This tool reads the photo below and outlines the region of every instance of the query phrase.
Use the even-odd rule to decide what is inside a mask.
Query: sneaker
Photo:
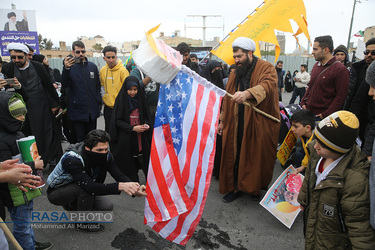
[[[47,242],[43,242],[45,243],[39,242],[35,242],[35,250],[46,250],[51,249],[53,245],[51,244],[53,243]]]
[[[78,223],[76,224],[75,225],[75,230],[88,233],[96,233],[101,232],[106,228],[102,225],[97,223]]]
[[[242,195],[242,192],[238,191],[240,192],[233,193],[235,192],[233,191],[228,193],[223,197],[222,201],[223,199],[223,202],[228,203],[234,201],[234,200]]]

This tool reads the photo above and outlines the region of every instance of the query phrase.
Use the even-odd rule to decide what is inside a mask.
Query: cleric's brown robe
[[[239,163],[237,189],[255,195],[259,195],[261,187],[266,187],[272,180],[274,164],[276,159],[277,144],[280,124],[262,115],[255,112],[252,108],[245,106],[244,117],[244,129]],[[238,104],[229,99],[226,95],[223,100],[222,113],[219,120],[224,121],[224,125],[222,141],[222,154],[219,185],[219,190],[222,194],[235,190],[234,172],[233,170],[236,157],[237,145],[238,113]],[[250,88],[246,90],[251,93],[255,99],[251,99],[250,102],[261,110],[279,119],[280,119],[277,82],[278,82],[277,74],[275,68],[271,63],[258,59],[250,80]],[[232,95],[236,92],[235,73],[233,71],[229,77],[226,91]]]

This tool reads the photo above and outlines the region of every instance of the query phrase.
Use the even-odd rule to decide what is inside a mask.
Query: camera
[[[69,55],[66,57],[73,58],[75,59],[74,63],[77,64],[75,63],[80,63],[81,61],[79,57],[74,57],[71,55]]]

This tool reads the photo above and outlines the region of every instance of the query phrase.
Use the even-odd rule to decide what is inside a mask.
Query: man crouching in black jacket
[[[75,211],[113,211],[113,203],[103,195],[118,194],[122,191],[132,196],[146,196],[145,191],[146,187],[136,182],[133,182],[118,169],[112,155],[109,151],[109,145],[110,137],[108,133],[102,130],[96,129],[88,133],[84,141],[70,146],[46,181],[49,185],[47,192],[49,201],[54,205],[63,206],[66,210]],[[98,232],[104,230],[104,226],[97,224],[82,224],[76,224],[76,229],[88,232]],[[108,171],[116,181],[115,183],[105,184],[104,182]]]

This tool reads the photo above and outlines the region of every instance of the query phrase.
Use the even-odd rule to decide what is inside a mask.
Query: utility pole
[[[203,34],[202,45],[205,46],[206,44],[206,29],[209,28],[222,28],[224,31],[224,25],[221,27],[207,27],[206,24],[206,18],[209,17],[223,17],[220,15],[187,15],[187,17],[202,17],[203,19],[203,25],[201,27],[197,26],[199,27],[192,26],[194,27],[186,27],[186,24],[185,27],[185,37],[186,35],[186,28],[202,28],[203,32]]]
[[[350,26],[348,38],[347,45],[348,52],[349,51],[349,47],[350,43],[351,34],[353,22],[355,10],[355,8],[357,0],[354,0],[353,9],[352,13]]]
[[[359,0],[354,0],[353,8],[352,13],[350,26],[348,38],[347,47],[347,48],[349,52],[349,48],[351,36],[353,21],[354,18],[355,8],[357,2],[360,3],[362,2]]]

